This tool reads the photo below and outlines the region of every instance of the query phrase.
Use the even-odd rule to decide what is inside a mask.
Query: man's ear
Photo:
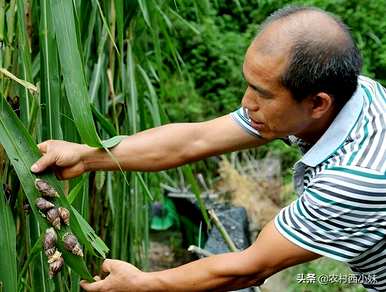
[[[310,103],[311,114],[312,118],[317,119],[321,118],[322,117],[328,112],[329,112],[333,109],[333,105],[334,101],[332,96],[326,93],[322,92],[319,93],[311,97],[310,98]]]

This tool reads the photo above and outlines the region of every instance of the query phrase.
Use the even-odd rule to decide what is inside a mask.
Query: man
[[[101,268],[108,276],[93,283],[82,282],[81,286],[87,291],[225,291],[260,284],[269,276],[287,267],[325,256],[348,263],[355,273],[375,276],[364,284],[371,291],[386,291],[386,185],[385,172],[386,92],[379,84],[367,78],[359,77],[361,58],[347,28],[336,18],[316,8],[304,7],[285,7],[268,18],[246,52],[243,71],[248,87],[242,100],[242,109],[214,120],[198,123],[171,124],[145,131],[127,138],[111,151],[125,170],[156,171],[170,168],[213,155],[258,146],[278,138],[299,145],[305,155],[295,166],[294,179],[299,198],[281,211],[274,220],[266,225],[252,246],[243,251],[212,256],[176,268],[158,272],[143,272],[128,263],[116,260],[105,260]],[[117,166],[104,151],[82,145],[59,141],[47,141],[38,145],[43,155],[31,169],[36,173],[50,166],[54,166],[60,178],[65,179],[77,176],[87,171],[103,170],[116,170]]]

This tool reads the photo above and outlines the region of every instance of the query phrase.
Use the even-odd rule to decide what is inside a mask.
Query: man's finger
[[[55,157],[51,155],[47,154],[48,155],[44,155],[37,161],[31,166],[31,171],[35,173],[40,172],[44,170],[49,166],[55,163]]]
[[[98,276],[95,276],[93,277],[95,281],[99,281],[102,279]]]
[[[102,272],[106,273],[110,273],[112,270],[112,263],[115,261],[110,259],[105,259],[103,263],[101,268],[102,270]]]
[[[80,286],[86,291],[92,291],[94,292],[99,291],[103,288],[104,284],[104,280],[97,281],[92,283],[87,282],[86,280],[83,280],[80,282]]]
[[[41,153],[46,153],[47,151],[48,141],[44,141],[46,142],[43,142],[37,145]]]
[[[58,173],[61,180],[62,179],[68,179],[81,174],[84,172],[84,168],[83,168],[82,164],[78,163],[71,167],[68,167],[60,169],[60,173]]]

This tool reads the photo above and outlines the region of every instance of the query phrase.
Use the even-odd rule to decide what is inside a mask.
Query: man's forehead
[[[289,54],[290,51],[293,44],[293,38],[290,32],[286,30],[285,23],[277,21],[269,25],[255,37],[250,46],[252,48],[264,54],[268,55]]]
[[[314,11],[302,11],[283,18],[277,19],[270,23],[264,25],[261,30],[257,35],[252,43],[258,49],[268,54],[280,53],[283,51],[290,51],[294,44],[302,40],[338,43],[347,41],[347,36],[339,25],[331,16],[319,11]]]
[[[284,51],[274,53],[267,53],[264,51],[258,49],[255,45],[254,41],[248,49],[244,60],[243,69],[245,75],[257,74],[265,76],[275,77],[279,76],[283,68],[287,65],[288,57],[288,52]]]

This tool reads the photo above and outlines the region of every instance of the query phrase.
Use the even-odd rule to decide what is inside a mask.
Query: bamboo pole
[[[217,215],[213,209],[209,209],[211,210],[208,210],[209,215],[213,221],[215,225],[218,229],[224,240],[228,246],[231,251],[231,252],[235,252],[239,251],[228,233],[223,225],[219,219]],[[258,292],[260,292],[260,289],[257,287],[252,287],[253,291]]]

